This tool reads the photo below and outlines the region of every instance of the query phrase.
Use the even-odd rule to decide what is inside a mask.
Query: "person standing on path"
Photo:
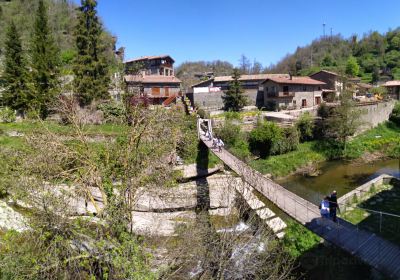
[[[337,192],[334,190],[331,194],[329,198],[329,211],[331,219],[335,222],[337,222],[337,209],[340,213],[340,209],[337,200]]]

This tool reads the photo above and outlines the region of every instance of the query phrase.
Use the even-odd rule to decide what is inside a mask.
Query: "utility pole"
[[[326,23],[323,23],[323,38],[325,38],[325,29]]]
[[[330,31],[330,37],[332,41],[333,35],[333,29],[331,26]]]

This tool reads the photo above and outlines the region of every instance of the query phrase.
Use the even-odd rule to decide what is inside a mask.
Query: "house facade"
[[[165,104],[166,101],[170,102],[173,99],[182,95],[181,88],[181,81],[175,77],[173,68],[174,60],[168,55],[163,55],[159,56],[150,56],[142,57],[130,60],[124,62],[125,68],[125,75],[124,79],[127,85],[127,90],[129,93],[147,97],[150,101],[151,104],[158,105]]]
[[[189,98],[191,99],[192,103],[205,108],[212,108],[219,109],[223,107],[223,102],[222,97],[229,88],[229,85],[233,80],[231,76],[218,76],[198,83],[192,86],[192,92],[188,94]],[[263,97],[264,99],[263,90],[261,84],[262,82],[271,77],[289,77],[289,75],[283,74],[257,74],[253,75],[241,75],[240,80],[244,93],[248,101],[248,105],[255,105],[259,107],[262,107],[264,103]]]
[[[344,89],[344,84],[342,80],[338,74],[337,73],[325,70],[322,70],[318,72],[311,75],[310,74],[310,78],[326,83],[322,87],[324,100],[334,101],[333,100],[334,98],[340,95],[340,94]]]
[[[322,103],[323,99],[323,88],[326,84],[323,82],[307,77],[292,77],[284,78],[271,78],[267,79],[262,83],[264,95],[264,107],[271,109],[283,108],[292,109],[297,109],[316,106]]]
[[[389,97],[394,98],[392,99],[400,100],[400,81],[398,80],[394,80],[392,81],[388,81],[384,84],[382,86],[386,87],[388,92]]]

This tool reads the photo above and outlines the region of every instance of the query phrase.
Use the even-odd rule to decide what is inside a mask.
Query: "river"
[[[318,167],[322,174],[316,177],[307,177],[298,174],[287,177],[283,179],[277,180],[278,183],[294,193],[313,203],[318,204],[324,196],[330,194],[333,190],[337,191],[339,197],[368,181],[382,174],[387,174],[395,176],[400,176],[399,163],[399,159],[393,159],[389,160],[384,160],[371,163],[366,163],[362,164],[343,161],[333,161],[321,163]]]

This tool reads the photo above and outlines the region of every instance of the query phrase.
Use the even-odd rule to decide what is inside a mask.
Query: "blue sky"
[[[138,0],[98,0],[99,4],[98,9],[106,28],[118,37],[118,45],[126,47],[126,58],[148,55],[169,54],[176,60],[176,64],[186,61],[209,60],[225,60],[237,65],[241,54],[245,54],[250,60],[257,59],[265,66],[276,62],[288,53],[295,51],[296,47],[306,45],[323,33],[322,23],[326,23],[326,33],[329,34],[332,26],[334,34],[339,33],[347,37],[355,33],[360,35],[371,30],[385,32],[400,26],[400,0],[394,0],[287,0],[283,1],[243,0]]]

